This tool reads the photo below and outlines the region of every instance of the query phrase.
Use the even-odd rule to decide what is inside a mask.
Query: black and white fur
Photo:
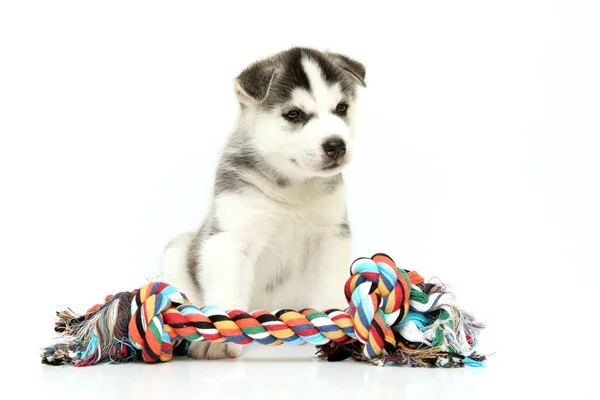
[[[162,279],[184,292],[195,306],[214,305],[226,310],[235,309],[250,311],[257,309],[276,310],[282,308],[343,308],[345,303],[342,287],[348,276],[352,256],[350,227],[347,214],[342,169],[351,160],[354,149],[357,86],[365,86],[365,68],[361,63],[340,54],[304,48],[293,48],[251,64],[234,81],[234,90],[241,107],[237,127],[231,134],[221,156],[214,183],[214,199],[198,231],[180,234],[167,245],[162,260]],[[189,348],[191,357],[215,359],[241,356],[241,346],[233,344],[195,343]]]

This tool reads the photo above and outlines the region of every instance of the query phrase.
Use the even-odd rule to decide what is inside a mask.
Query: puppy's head
[[[241,107],[241,120],[245,130],[250,133],[253,148],[274,168],[290,178],[305,179],[313,177],[326,177],[338,174],[351,159],[354,146],[355,129],[354,125],[356,92],[358,86],[365,86],[365,69],[362,64],[343,55],[302,48],[292,48],[250,65],[234,80],[234,90]]]

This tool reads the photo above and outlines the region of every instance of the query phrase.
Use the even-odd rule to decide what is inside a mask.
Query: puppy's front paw
[[[236,358],[242,355],[242,346],[238,344],[232,343],[222,344],[224,343],[202,342],[198,342],[190,344],[189,353],[190,357],[197,359],[209,359],[211,360],[227,358]]]

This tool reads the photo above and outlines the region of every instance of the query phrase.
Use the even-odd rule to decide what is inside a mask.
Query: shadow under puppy
[[[352,259],[351,233],[347,215],[344,184],[342,170],[351,160],[354,149],[357,86],[365,86],[365,68],[361,63],[344,55],[305,48],[291,48],[251,64],[234,80],[234,91],[240,105],[237,126],[230,135],[221,155],[214,182],[214,198],[198,231],[183,233],[172,239],[165,249],[162,261],[162,280],[178,288],[197,306],[211,305],[227,310],[237,309],[247,311],[258,309],[344,308],[346,304],[343,289]],[[212,359],[241,356],[242,345],[198,342],[188,347],[191,357]]]

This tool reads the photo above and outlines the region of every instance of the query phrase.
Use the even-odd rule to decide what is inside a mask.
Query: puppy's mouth
[[[304,169],[312,171],[315,173],[323,172],[324,173],[329,173],[335,170],[343,167],[345,163],[341,160],[336,160],[327,165],[323,166],[318,166],[312,167],[302,166],[295,158],[291,158],[290,161],[297,166]]]
[[[330,165],[323,168],[321,169],[326,171],[328,170],[331,170],[342,167],[344,165],[341,163],[335,162]]]

